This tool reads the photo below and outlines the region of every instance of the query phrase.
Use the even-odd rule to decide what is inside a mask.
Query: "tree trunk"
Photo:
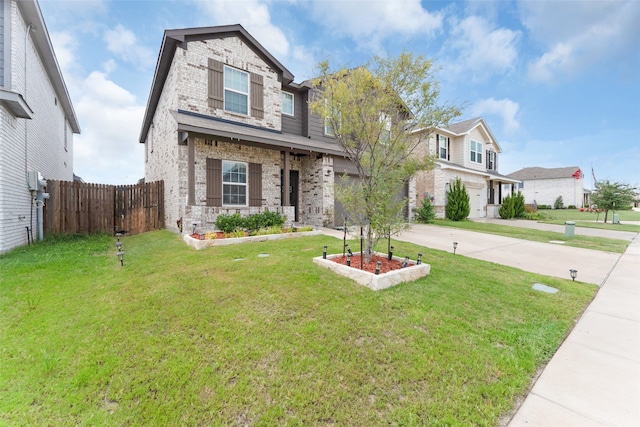
[[[373,253],[373,234],[372,229],[370,225],[367,225],[366,247],[364,255],[364,259],[365,263],[369,263],[371,261]]]
[[[608,213],[608,208],[606,211],[605,209],[605,215],[604,222],[606,225],[607,221]]]

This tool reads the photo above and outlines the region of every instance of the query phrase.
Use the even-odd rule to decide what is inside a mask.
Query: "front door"
[[[289,196],[290,206],[294,207],[295,216],[294,221],[297,222],[299,221],[298,205],[298,197],[299,175],[299,171],[293,170],[289,170]],[[284,201],[284,181],[283,176],[284,172],[281,168],[281,201]]]

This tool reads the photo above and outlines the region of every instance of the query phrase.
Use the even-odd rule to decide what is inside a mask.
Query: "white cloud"
[[[521,21],[529,31],[532,39],[541,43],[547,50],[529,65],[529,75],[532,79],[542,81],[551,81],[561,76],[572,76],[594,68],[609,68],[621,65],[628,67],[628,71],[637,72],[638,60],[638,40],[640,40],[640,2],[632,1],[574,1],[570,2],[520,2]]]
[[[507,133],[512,133],[519,129],[520,125],[516,117],[519,110],[519,104],[509,99],[502,99],[498,100],[492,97],[487,99],[481,100],[475,103],[471,108],[471,114],[474,116],[482,116],[486,118],[488,116],[497,116],[502,120],[504,132]]]
[[[352,0],[350,1],[319,1],[311,3],[312,13],[316,22],[327,27],[334,35],[350,37],[362,44],[378,49],[383,39],[398,35],[405,35],[410,36],[421,35],[434,36],[442,27],[442,13],[431,13],[423,8],[419,0],[376,1],[360,0]]]
[[[74,136],[74,172],[88,182],[115,184],[132,184],[144,176],[144,146],[137,141],[145,106],[137,105],[135,96],[108,79],[106,74],[94,70],[82,83],[83,95],[74,104],[83,128],[82,134]]]
[[[211,25],[225,25],[239,23],[271,53],[277,58],[282,58],[288,55],[290,47],[289,42],[282,30],[273,24],[268,6],[265,2],[258,0],[246,0],[233,2],[222,0],[216,0],[212,1],[197,1],[195,4],[203,9],[211,19]]]
[[[69,32],[64,31],[62,32],[56,32],[50,34],[51,41],[54,48],[55,55],[63,75],[71,72],[76,65],[75,52],[78,46],[78,40]]]
[[[517,43],[521,33],[505,28],[495,28],[484,18],[476,16],[470,16],[460,21],[454,18],[449,21],[452,27],[449,40],[445,44],[445,53],[455,55],[455,59],[450,61],[447,69],[459,73],[472,73],[475,80],[482,80],[493,74],[509,72],[514,69],[514,64],[518,56]]]
[[[140,45],[134,33],[121,25],[117,25],[114,29],[107,29],[103,35],[103,39],[107,44],[108,50],[117,55],[123,60],[132,64],[141,69],[152,68],[155,64],[155,55],[151,50]]]

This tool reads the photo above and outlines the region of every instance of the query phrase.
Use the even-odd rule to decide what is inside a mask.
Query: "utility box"
[[[613,216],[612,223],[615,224],[619,224],[619,215],[617,214],[613,214]]]
[[[575,229],[575,222],[573,221],[566,221],[565,224],[565,236],[568,237],[574,237]]]
[[[28,183],[29,191],[37,191],[38,189],[38,179],[39,173],[36,171],[28,171]]]

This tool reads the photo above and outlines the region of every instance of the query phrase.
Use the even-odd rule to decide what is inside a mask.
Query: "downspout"
[[[26,102],[27,96],[27,56],[28,51],[27,44],[29,35],[33,29],[33,25],[29,24],[25,32],[24,41],[24,98]],[[28,120],[24,120],[25,127],[24,128],[24,151],[25,173],[25,178],[28,189],[29,187],[28,153]],[[30,219],[31,241],[33,241],[33,209],[36,202],[36,193],[32,190],[31,193],[32,201],[31,199]]]

